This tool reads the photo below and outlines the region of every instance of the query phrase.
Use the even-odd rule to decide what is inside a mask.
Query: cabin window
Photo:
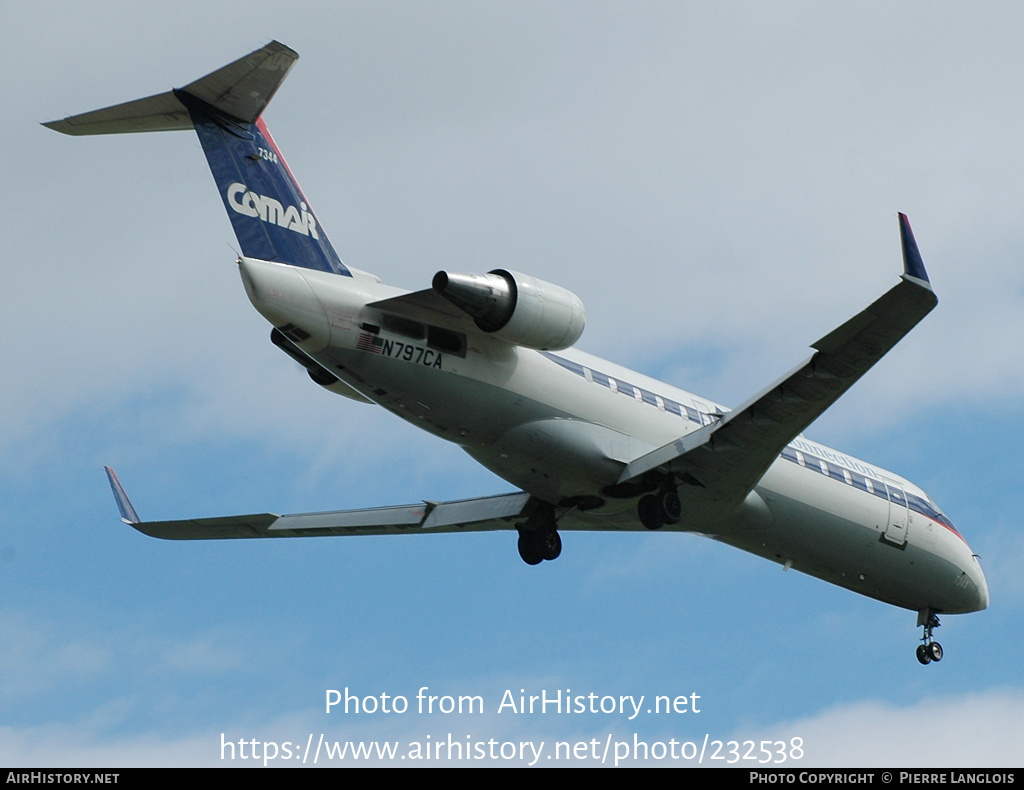
[[[862,490],[870,492],[868,486],[868,481],[864,476],[857,473],[850,473],[852,485]]]

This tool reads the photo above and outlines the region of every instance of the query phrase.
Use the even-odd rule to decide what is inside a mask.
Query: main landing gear
[[[534,531],[520,530],[518,542],[518,550],[523,561],[529,565],[536,565],[545,560],[555,560],[561,553],[561,539],[556,529],[540,531]]]
[[[934,611],[930,608],[919,611],[918,626],[923,626],[924,630],[922,638],[922,644],[917,647],[916,654],[918,661],[923,665],[940,661],[943,656],[943,650],[940,644],[932,639],[932,630],[940,626],[940,622]]]
[[[560,555],[562,546],[561,538],[557,531],[553,505],[548,503],[540,502],[523,525],[518,526],[518,551],[524,562],[529,565],[536,565],[545,560],[554,560]]]
[[[644,527],[650,530],[656,530],[665,525],[674,525],[680,521],[682,513],[682,507],[677,491],[673,488],[664,488],[654,493],[643,496],[638,503],[638,516]]]

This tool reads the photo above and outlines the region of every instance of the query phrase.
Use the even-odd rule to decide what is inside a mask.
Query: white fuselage
[[[562,520],[558,529],[641,530],[634,499],[607,496],[627,463],[713,421],[726,411],[723,407],[656,380],[573,349],[551,353],[513,346],[475,329],[467,317],[463,333],[450,332],[450,318],[434,333],[429,314],[414,318],[390,316],[372,304],[405,293],[360,273],[350,277],[242,258],[241,273],[251,302],[276,328],[288,327],[301,350],[362,396],[426,430],[463,447],[474,459],[512,484],[546,502],[561,506],[585,498],[602,504]],[[698,532],[868,596],[909,609],[959,613],[985,609],[989,592],[980,565],[963,538],[924,492],[901,477],[798,436],[768,470],[742,506],[729,516],[706,524],[684,517],[673,529]]]

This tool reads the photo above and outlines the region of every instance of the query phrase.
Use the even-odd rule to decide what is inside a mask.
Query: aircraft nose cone
[[[975,584],[978,597],[978,604],[977,611],[985,610],[989,604],[989,592],[986,579],[980,567],[979,562],[977,577],[975,580]]]
[[[989,591],[986,579],[976,555],[970,554],[962,564],[962,574],[956,585],[959,608],[958,611],[964,613],[981,611],[987,608],[989,604]]]
[[[237,260],[246,292],[252,304],[265,318],[305,351],[315,353],[327,347],[331,336],[329,319],[320,301],[304,277],[299,267],[242,257]]]

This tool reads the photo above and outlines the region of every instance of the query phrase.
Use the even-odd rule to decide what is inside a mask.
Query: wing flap
[[[435,506],[423,522],[422,530],[442,531],[449,527],[488,522],[513,518],[523,513],[531,495],[524,492],[514,494],[442,503]],[[507,525],[498,528],[509,528]]]

